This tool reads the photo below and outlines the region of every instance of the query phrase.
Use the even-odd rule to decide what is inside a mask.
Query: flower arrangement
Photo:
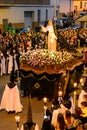
[[[30,67],[36,68],[37,66],[39,68],[44,67],[44,66],[49,64],[50,66],[53,65],[59,65],[64,63],[65,62],[72,60],[74,57],[72,54],[72,53],[65,51],[51,51],[47,49],[35,49],[37,50],[33,50],[21,55],[20,59],[20,63],[26,64]]]

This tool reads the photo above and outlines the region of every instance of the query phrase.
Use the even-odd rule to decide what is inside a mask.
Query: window
[[[4,27],[8,26],[8,19],[4,19],[2,20],[3,24],[3,28],[6,28]]]
[[[46,22],[48,19],[48,9],[46,9]]]
[[[38,15],[37,13],[38,17],[37,21],[38,19],[38,22],[40,22],[40,18],[41,12],[42,11],[38,10]]]

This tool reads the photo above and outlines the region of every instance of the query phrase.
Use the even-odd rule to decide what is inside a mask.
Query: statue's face
[[[52,25],[52,20],[49,20],[48,25]]]

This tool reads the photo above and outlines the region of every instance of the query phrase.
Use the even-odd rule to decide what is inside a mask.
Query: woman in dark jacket
[[[55,128],[51,123],[50,119],[48,118],[46,118],[43,120],[43,124],[41,130],[55,130]]]

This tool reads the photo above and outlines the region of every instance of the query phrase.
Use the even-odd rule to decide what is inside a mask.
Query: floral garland
[[[30,67],[36,68],[34,67],[36,67],[40,68],[45,66],[46,65],[58,65],[63,64],[63,63],[71,60],[75,58],[74,57],[72,53],[65,51],[51,51],[47,49],[35,49],[37,50],[33,50],[21,55],[20,59],[20,63],[26,64]]]

